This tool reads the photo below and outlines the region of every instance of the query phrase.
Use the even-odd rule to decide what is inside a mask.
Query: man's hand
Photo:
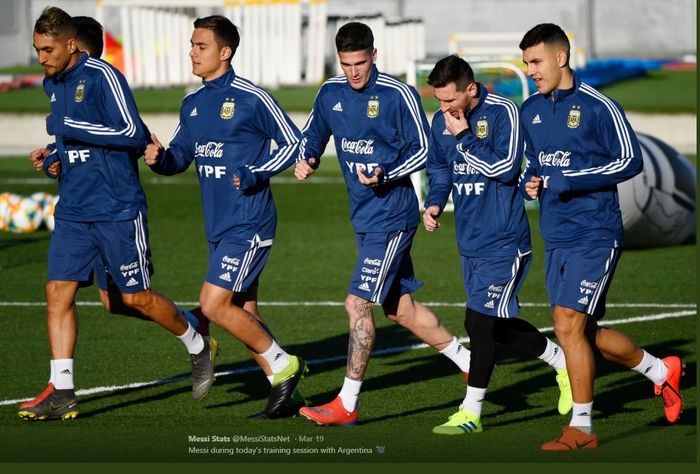
[[[359,180],[360,183],[367,186],[374,186],[378,185],[381,179],[382,171],[381,167],[374,167],[374,173],[371,177],[367,177],[364,173],[365,167],[357,163],[356,167]]]
[[[537,199],[540,191],[543,180],[541,177],[536,176],[532,176],[528,182],[524,186],[526,192],[530,198],[534,200]]]
[[[235,189],[244,192],[256,185],[256,178],[250,168],[244,165],[242,165],[232,170],[232,179]]]
[[[296,163],[294,171],[294,175],[298,180],[303,181],[316,171],[314,167],[317,161],[316,158],[311,157],[307,160],[301,160]]]
[[[433,205],[428,207],[425,211],[423,215],[423,222],[426,230],[430,232],[438,230],[441,224],[437,220],[441,213],[439,206]]]
[[[46,158],[51,152],[48,148],[40,148],[30,151],[29,158],[33,165],[36,171],[42,171],[43,163]]]
[[[454,117],[451,113],[447,112],[443,112],[446,127],[449,132],[454,136],[456,136],[460,133],[469,128],[468,123],[464,115],[464,111],[460,109],[458,112],[458,117]]]
[[[157,163],[160,152],[164,148],[154,133],[151,133],[152,143],[147,144],[144,154],[144,160],[147,165],[153,165]]]

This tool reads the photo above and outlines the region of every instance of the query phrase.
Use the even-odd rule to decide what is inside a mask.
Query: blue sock
[[[177,308],[183,315],[190,324],[195,330],[197,330],[199,325],[199,321],[195,315],[183,308],[178,306]]]

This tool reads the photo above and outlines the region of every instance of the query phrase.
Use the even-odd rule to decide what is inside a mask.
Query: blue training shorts
[[[524,254],[519,253],[512,257],[460,257],[465,289],[467,296],[467,307],[485,315],[503,318],[516,317],[519,313],[518,293],[525,279],[532,261],[531,252]]]
[[[550,249],[545,252],[546,285],[549,296],[551,306],[558,305],[591,315],[600,320],[605,315],[605,303],[608,290],[621,254],[621,248],[606,248],[574,247]]]
[[[372,233],[356,233],[356,241],[359,251],[359,255],[349,287],[348,293],[374,303],[381,303],[397,301],[403,294],[415,292],[424,285],[415,278],[410,251],[417,227],[408,230]]]
[[[205,278],[207,282],[235,293],[243,293],[256,286],[260,275],[267,261],[273,239],[261,240],[257,234],[252,239],[233,242],[222,241],[215,243],[209,241],[209,267]]]
[[[134,220],[128,221],[86,223],[69,221],[57,218],[49,247],[48,268],[48,280],[78,281],[83,286],[89,285],[93,277],[93,271],[102,268],[102,272],[96,271],[100,288],[107,289],[106,271],[121,293],[136,293],[150,288],[150,276],[153,271],[148,243],[148,232],[144,217],[140,213]]]

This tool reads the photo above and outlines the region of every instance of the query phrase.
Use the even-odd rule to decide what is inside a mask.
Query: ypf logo
[[[90,158],[90,149],[78,150],[72,149],[67,151],[68,160],[71,165],[77,161],[84,163]]]

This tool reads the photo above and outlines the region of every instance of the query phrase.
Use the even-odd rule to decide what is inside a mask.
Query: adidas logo
[[[54,94],[53,92],[50,100],[50,102],[55,102],[56,100],[55,92]]]
[[[449,130],[445,128],[442,133],[442,135],[450,135],[452,134],[448,131]]]
[[[537,114],[532,121],[532,124],[540,124],[541,122],[541,120],[539,114]]]
[[[336,103],[332,110],[335,111],[340,112],[344,111],[343,110],[341,102],[337,102],[339,103]]]
[[[219,276],[220,279],[229,282],[231,282],[230,272],[226,272],[220,275]]]
[[[493,309],[494,307],[494,300],[491,300],[485,304],[484,305],[485,308]]]
[[[370,290],[371,292],[368,282],[365,282],[359,286],[358,285],[358,289],[369,292]]]
[[[136,280],[132,277],[126,284],[127,287],[130,287],[138,284],[138,281]]]
[[[191,111],[190,116],[190,117],[194,117],[198,115],[197,109],[196,107]]]
[[[71,373],[72,372],[68,369],[65,369],[59,373],[63,374],[67,374],[70,375]]]
[[[578,300],[578,303],[584,305],[588,305],[589,303],[589,299],[587,295]]]

